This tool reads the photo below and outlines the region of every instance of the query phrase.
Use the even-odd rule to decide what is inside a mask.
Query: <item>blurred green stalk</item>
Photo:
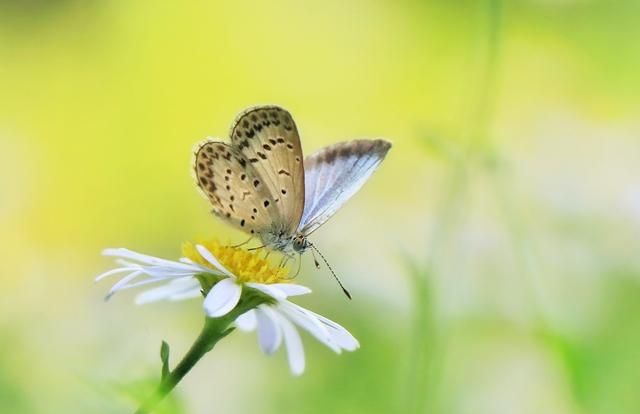
[[[430,284],[438,257],[460,216],[464,204],[462,200],[465,194],[468,183],[469,170],[474,167],[478,157],[483,158],[488,146],[490,126],[497,100],[497,86],[502,38],[502,0],[488,0],[485,9],[487,16],[487,37],[481,38],[482,48],[486,48],[479,91],[475,104],[462,156],[452,159],[452,165],[439,215],[439,219],[431,237],[430,248],[423,266],[412,266],[411,270],[414,292],[413,348],[409,376],[409,395],[406,412],[419,414],[439,411],[439,405],[436,379],[442,359],[444,340],[444,333],[438,325]]]

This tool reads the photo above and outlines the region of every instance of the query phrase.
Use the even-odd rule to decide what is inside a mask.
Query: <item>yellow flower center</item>
[[[267,284],[288,282],[288,269],[283,267],[277,267],[267,260],[259,257],[260,253],[252,253],[243,249],[235,247],[223,246],[216,241],[205,241],[197,243],[208,249],[224,267],[237,277],[240,282],[253,282]],[[204,259],[196,249],[194,244],[189,242],[185,242],[182,247],[182,253],[184,257],[188,258],[194,262],[209,267],[213,266],[205,259]]]

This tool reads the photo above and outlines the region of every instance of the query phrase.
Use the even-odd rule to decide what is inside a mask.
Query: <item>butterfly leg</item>
[[[298,254],[298,265],[297,270],[294,276],[289,279],[295,279],[299,274],[301,269],[302,259],[302,255],[300,254]]]
[[[300,272],[301,268],[301,255],[299,255],[298,258],[298,266],[295,274],[292,276],[287,277],[287,280],[291,280],[296,278]],[[281,267],[285,267],[289,260],[295,258],[291,255],[285,255],[280,263]]]

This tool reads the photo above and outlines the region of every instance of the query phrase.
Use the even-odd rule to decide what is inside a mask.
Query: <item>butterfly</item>
[[[311,244],[307,238],[330,218],[349,199],[359,190],[381,163],[391,147],[391,143],[381,139],[360,139],[330,145],[305,158],[302,151],[300,137],[295,123],[289,112],[279,106],[256,106],[243,111],[233,123],[230,132],[230,143],[208,140],[200,144],[195,152],[194,169],[198,186],[213,205],[213,213],[235,227],[260,238],[264,246],[287,255],[304,252]]]

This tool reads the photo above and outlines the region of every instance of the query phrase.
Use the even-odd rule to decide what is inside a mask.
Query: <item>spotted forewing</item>
[[[284,234],[292,234],[298,226],[304,209],[304,171],[300,141],[296,126],[290,114],[283,109],[275,106],[263,106],[249,109],[238,116],[231,129],[231,144],[214,141],[205,142],[196,151],[194,168],[198,185],[213,205],[214,213],[236,227],[249,233],[280,232]]]

